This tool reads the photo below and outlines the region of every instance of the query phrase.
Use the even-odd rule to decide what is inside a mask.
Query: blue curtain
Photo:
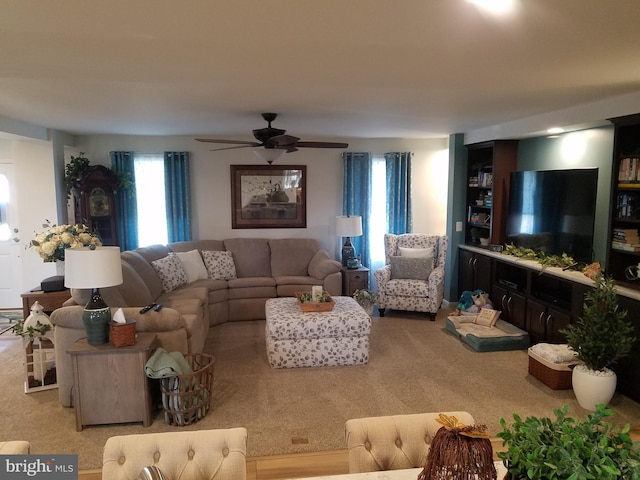
[[[132,191],[119,188],[117,191],[118,227],[118,243],[122,251],[134,249],[138,247],[138,222],[137,201],[135,191],[135,187]],[[118,175],[128,175],[131,181],[135,183],[134,153],[126,151],[112,151],[110,154],[112,165],[112,170]]]
[[[189,166],[189,152],[165,152],[164,157],[166,206],[167,212],[167,218],[168,242],[192,240],[191,221],[190,173]]]
[[[370,207],[371,199],[371,179],[372,157],[371,153],[365,152],[361,153],[355,152],[343,152],[344,170],[343,207],[343,215],[360,215],[362,218],[362,225],[363,235],[359,237],[350,238],[357,254],[361,254],[362,263],[366,266],[370,265],[369,232]]]
[[[411,197],[411,160],[414,153],[408,152],[392,152],[385,153],[386,167],[386,175],[388,224],[389,228],[389,233],[400,234],[412,232]]]

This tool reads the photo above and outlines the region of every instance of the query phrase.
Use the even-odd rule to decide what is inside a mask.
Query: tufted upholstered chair
[[[401,235],[389,234],[384,234],[385,260],[385,266],[374,273],[378,288],[378,304],[380,316],[384,316],[385,308],[429,313],[432,320],[435,320],[435,315],[440,307],[444,296],[444,271],[448,245],[448,237],[432,234],[410,233]],[[398,260],[402,253],[414,251],[416,249],[433,249],[433,269],[423,278],[404,278],[392,276],[392,263]]]
[[[23,455],[30,454],[30,443],[27,441],[5,441],[0,443],[0,455]]]
[[[348,450],[349,464],[349,472],[354,473],[424,467],[431,441],[442,425],[436,421],[440,413],[450,416],[454,416],[465,425],[471,425],[475,424],[473,417],[467,412],[459,411],[455,412],[442,412],[361,418],[348,420],[345,425],[345,433]]]
[[[146,466],[157,466],[168,479],[175,480],[246,480],[246,456],[247,430],[241,426],[236,428],[143,434],[116,436],[109,438],[105,444],[103,456],[102,478],[112,480],[136,480]]]

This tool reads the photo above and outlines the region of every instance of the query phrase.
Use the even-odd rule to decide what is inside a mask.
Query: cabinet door
[[[459,279],[459,295],[464,291],[473,291],[479,289],[491,293],[491,258],[484,255],[480,255],[466,250],[460,250]]]
[[[528,327],[528,332],[531,336],[532,342],[536,343],[545,340],[547,332],[546,331],[547,310],[546,306],[534,300],[529,299],[527,303],[526,314],[526,324]]]
[[[474,264],[473,264],[475,257],[474,253],[467,250],[459,249],[459,289],[458,296],[460,297],[463,291],[471,291],[475,282]]]
[[[547,308],[546,327],[546,335],[545,340],[550,343],[566,343],[566,335],[565,335],[559,331],[569,326],[570,320],[570,315],[552,307]]]
[[[508,302],[509,322],[523,330],[527,331],[528,329],[526,318],[526,307],[527,301],[524,296],[510,291]]]
[[[491,258],[480,254],[476,254],[475,257],[474,268],[475,266],[475,289],[480,289],[486,292],[490,293],[491,283],[491,264],[492,266]]]

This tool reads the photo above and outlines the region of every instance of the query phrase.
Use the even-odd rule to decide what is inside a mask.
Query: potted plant
[[[607,404],[614,395],[617,381],[616,374],[610,369],[620,359],[630,354],[635,339],[633,335],[634,327],[627,319],[627,312],[618,308],[618,297],[614,280],[600,275],[595,278],[595,287],[586,294],[582,316],[560,332],[566,335],[568,346],[576,352],[576,357],[584,363],[573,368],[572,377],[573,389],[579,404],[585,409],[594,410],[597,403]]]
[[[361,307],[371,316],[373,312],[373,307],[377,300],[377,295],[373,292],[367,289],[359,289],[355,290],[352,296]]]
[[[603,419],[615,413],[602,404],[598,404],[594,412],[586,416],[585,420],[581,421],[568,416],[568,405],[564,405],[562,409],[554,409],[555,420],[548,418],[527,417],[524,421],[518,414],[513,414],[514,422],[509,426],[503,417],[499,420],[503,430],[497,434],[506,450],[496,454],[502,460],[508,471],[507,478],[516,480],[523,479],[541,480],[556,479],[560,480],[613,479],[640,479],[640,450],[633,443],[629,435],[630,425],[621,427],[608,423]]]

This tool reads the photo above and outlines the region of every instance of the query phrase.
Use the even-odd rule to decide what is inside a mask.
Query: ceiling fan
[[[214,149],[211,151],[216,151],[251,147],[254,148],[263,147],[267,150],[282,150],[280,154],[285,153],[294,152],[301,148],[348,148],[348,143],[330,142],[322,142],[300,141],[300,138],[286,134],[285,130],[274,128],[270,125],[277,117],[277,113],[263,113],[262,117],[268,124],[267,128],[255,129],[251,132],[258,141],[250,141],[200,138],[195,139],[200,142],[204,142],[224,144],[231,144],[235,146]],[[267,157],[267,162],[270,163],[276,158],[269,160]]]

